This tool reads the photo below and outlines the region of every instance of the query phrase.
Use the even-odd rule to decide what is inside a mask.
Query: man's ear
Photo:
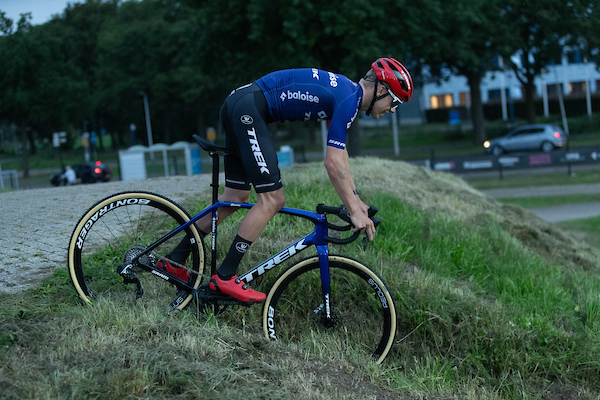
[[[381,83],[378,85],[377,92],[377,96],[381,96],[386,94],[387,93],[387,89],[385,85]]]

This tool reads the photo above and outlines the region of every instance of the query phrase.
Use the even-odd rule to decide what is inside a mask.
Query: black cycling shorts
[[[226,133],[226,147],[235,153],[225,156],[225,169],[226,187],[243,190],[250,190],[252,184],[257,193],[270,192],[282,187],[280,172],[276,153],[267,124],[272,121],[264,94],[256,82],[238,89],[228,96],[223,105],[220,112],[220,119]]]

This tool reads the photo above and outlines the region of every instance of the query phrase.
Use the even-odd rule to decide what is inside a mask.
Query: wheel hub
[[[327,315],[324,304],[322,302],[314,311],[314,315],[317,323],[318,323],[327,329],[331,329],[335,327],[341,318],[341,312],[336,308],[331,309],[329,317]]]

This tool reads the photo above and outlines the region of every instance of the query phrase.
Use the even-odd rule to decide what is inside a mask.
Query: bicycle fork
[[[321,314],[321,323],[328,328],[333,327],[335,321],[334,320],[331,308],[331,286],[330,275],[329,260],[328,245],[316,245],[319,261],[319,266],[321,281],[323,303],[318,308],[314,310],[315,315]]]

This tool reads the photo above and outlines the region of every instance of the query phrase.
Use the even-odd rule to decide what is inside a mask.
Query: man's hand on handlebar
[[[362,234],[366,234],[369,242],[372,241],[375,235],[375,227],[373,222],[367,214],[368,210],[367,206],[367,210],[350,216],[351,221],[354,226],[350,229],[354,232],[358,232]]]
[[[363,213],[368,215],[370,218],[371,216],[370,214],[369,216],[369,211],[370,207],[363,202],[362,200],[358,199],[359,205],[360,208]]]
[[[362,243],[366,244],[374,239],[375,230],[381,221],[375,215],[378,211],[377,207],[371,206],[363,213],[361,209],[353,216],[349,214],[345,206],[333,207],[320,204],[317,207],[317,212],[321,214],[332,214],[336,215],[344,221],[348,223],[347,225],[338,225],[327,222],[327,227],[332,230],[339,231],[346,231],[351,230],[355,233],[347,238],[343,239],[326,236],[325,239],[327,242],[339,244],[346,244],[350,243],[358,238],[359,234],[367,234]]]

